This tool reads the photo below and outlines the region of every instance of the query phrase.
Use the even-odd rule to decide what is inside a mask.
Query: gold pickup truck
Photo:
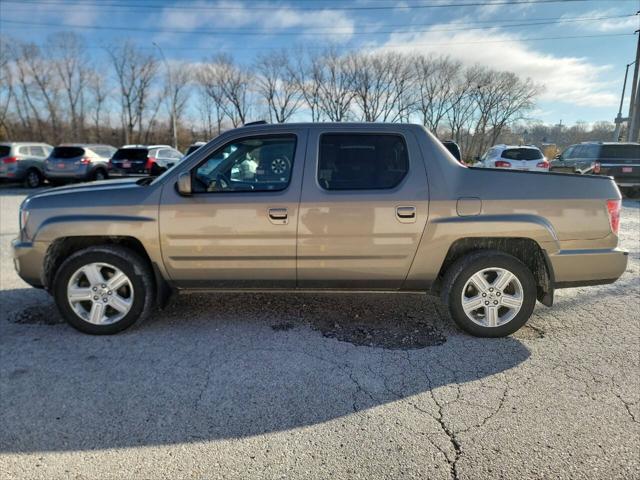
[[[468,168],[457,162],[438,140],[421,126],[406,124],[285,124],[244,126],[224,133],[157,178],[100,182],[45,191],[26,198],[20,209],[20,234],[13,244],[16,270],[27,283],[50,291],[66,321],[83,332],[105,335],[121,331],[166,303],[172,293],[188,290],[392,291],[433,293],[443,297],[456,324],[476,336],[497,337],[514,332],[527,322],[537,301],[552,306],[554,289],[614,282],[626,269],[627,253],[617,248],[621,194],[613,181],[606,177]]]

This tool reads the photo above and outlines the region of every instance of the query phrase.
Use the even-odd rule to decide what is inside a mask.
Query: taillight
[[[150,172],[152,168],[156,161],[156,158],[154,157],[148,157],[145,165],[145,169],[149,172]]]
[[[595,174],[599,174],[601,171],[601,166],[600,162],[594,162],[592,165],[592,172]]]
[[[83,157],[79,162],[81,164],[86,165],[90,163],[91,163],[91,159],[87,157]]]
[[[511,163],[506,161],[498,160],[499,161],[495,161],[495,167],[498,168],[509,168],[511,167]]]
[[[621,200],[607,200],[607,209],[609,217],[610,224],[612,232],[617,235],[619,231],[620,222]]]
[[[3,163],[6,164],[16,163],[17,161],[17,157],[13,156],[15,157],[8,157],[3,159]]]
[[[539,168],[548,169],[550,165],[548,161],[544,160],[544,161],[537,163],[537,168]]]

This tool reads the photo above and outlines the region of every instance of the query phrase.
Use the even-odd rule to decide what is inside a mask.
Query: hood
[[[158,190],[150,185],[139,184],[140,178],[99,181],[55,188],[33,194],[25,199],[23,203],[23,208],[31,209],[42,209],[55,210],[59,213],[92,209],[92,208],[117,210],[121,207],[139,205],[143,204],[152,192]]]

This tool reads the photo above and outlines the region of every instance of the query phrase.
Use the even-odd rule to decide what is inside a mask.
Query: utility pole
[[[628,141],[633,142],[638,141],[640,126],[640,96],[638,90],[638,78],[640,63],[640,30],[636,30],[635,32],[638,38],[633,80],[629,113]]]
[[[632,62],[626,65],[623,87],[621,97],[618,114],[614,121],[616,126],[614,132],[612,141],[617,142],[620,140],[620,135],[621,127],[622,123],[630,121],[628,117],[622,117],[622,111],[628,75],[629,67],[636,62]]]
[[[159,51],[164,63],[167,70],[168,79],[171,98],[171,115],[172,123],[173,145],[175,149],[178,149],[177,126],[176,113],[177,107],[176,102],[174,85],[172,72],[169,64],[162,50],[159,45],[152,41],[153,44]]]

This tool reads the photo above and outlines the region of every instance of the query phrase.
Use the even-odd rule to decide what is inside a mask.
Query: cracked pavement
[[[622,218],[622,246],[630,251],[629,269],[616,284],[558,291],[553,309],[538,305],[528,325],[510,338],[476,339],[457,330],[434,298],[414,295],[342,295],[240,294],[184,295],[143,324],[115,337],[83,336],[60,322],[49,295],[24,284],[14,273],[8,245],[17,232],[17,209],[25,191],[4,188],[0,192],[0,477],[10,479],[109,478],[428,478],[432,479],[525,478],[639,478],[640,468],[640,201],[625,200]],[[410,334],[417,318],[445,341],[426,342],[423,348],[382,348],[384,343],[345,342],[343,336],[326,335],[325,329],[334,323],[380,328],[379,318]]]

